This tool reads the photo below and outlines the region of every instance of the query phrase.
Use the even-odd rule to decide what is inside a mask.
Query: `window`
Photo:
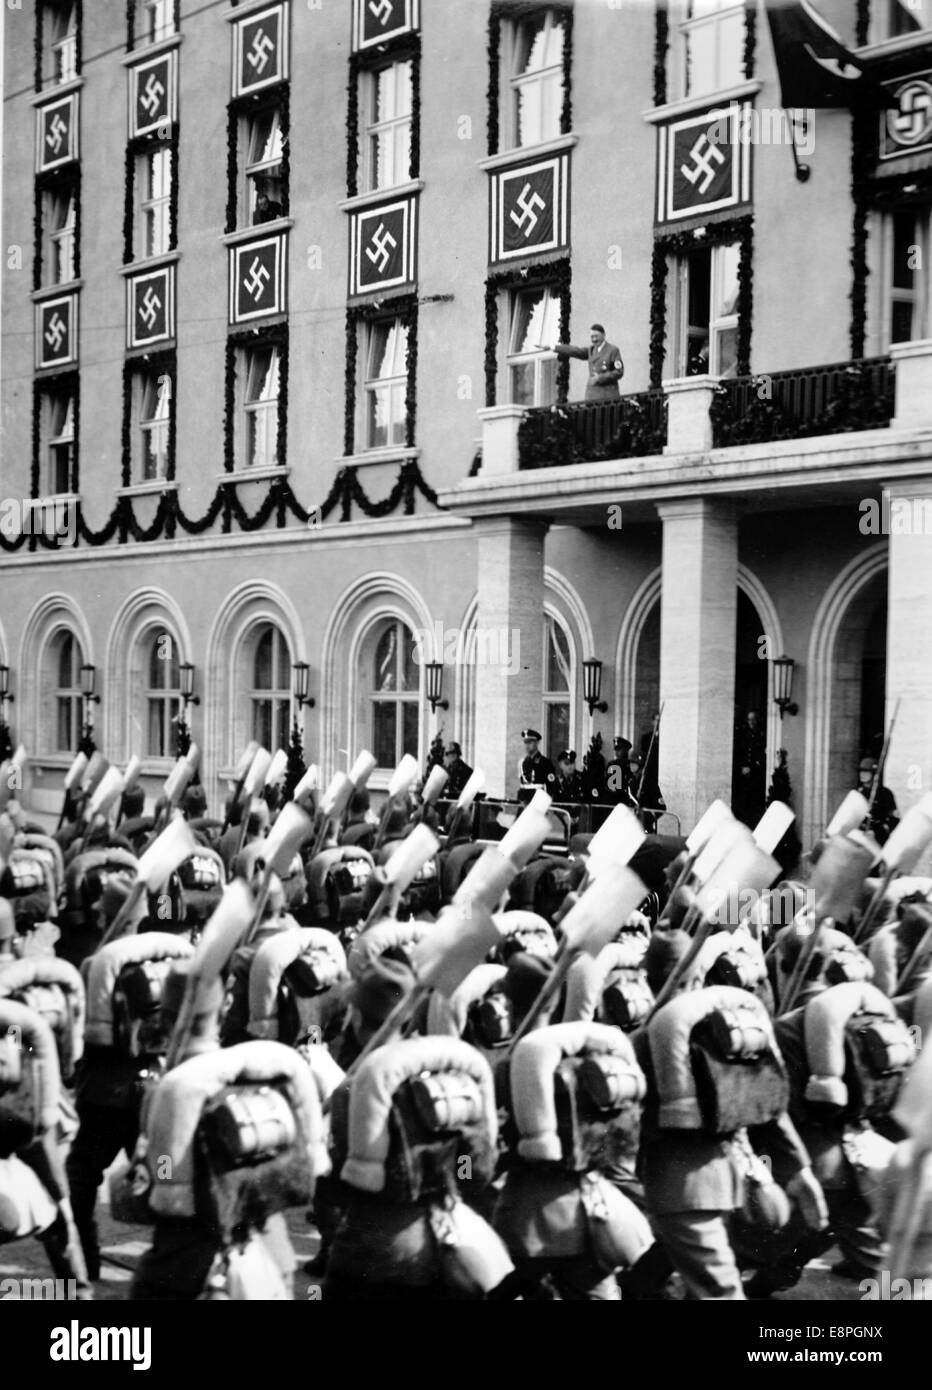
[[[929,209],[902,208],[891,211],[883,221],[885,269],[883,281],[887,297],[883,315],[884,350],[891,344],[926,337],[929,322],[928,301],[928,286],[924,268],[929,247]]]
[[[173,726],[181,716],[180,676],[177,644],[170,634],[163,632],[153,637],[148,651],[147,687],[144,694],[147,713],[147,739],[146,752],[148,757],[167,758],[173,756]]]
[[[169,374],[144,373],[137,376],[133,383],[135,430],[134,450],[135,458],[134,476],[137,481],[147,481],[168,478],[169,436],[172,407],[172,383]]]
[[[72,3],[60,3],[46,8],[46,18],[51,81],[60,85],[77,77],[77,18],[76,5]]]
[[[83,705],[80,686],[80,668],[83,663],[83,655],[79,644],[71,632],[61,632],[55,640],[52,655],[53,664],[52,669],[55,692],[54,753],[74,752],[81,737]]]
[[[167,253],[170,248],[170,210],[172,190],[172,150],[163,146],[137,156],[136,175],[137,205],[136,234],[136,257],[145,259]]]
[[[554,761],[561,750],[572,746],[570,734],[571,716],[571,694],[573,687],[570,647],[566,631],[549,615],[545,619],[544,642],[544,689],[543,693],[544,713],[544,753]]]
[[[932,0],[874,0],[871,12],[872,20],[871,42],[881,42],[885,40],[904,36],[932,28]]]
[[[741,83],[744,79],[745,9],[743,0],[690,0],[688,19],[681,25],[684,47],[685,77],[685,95],[691,96],[720,91]]]
[[[75,455],[74,396],[69,392],[56,392],[45,397],[44,412],[46,419],[46,455],[45,484],[49,497],[70,493],[74,473]]]
[[[509,333],[507,355],[509,401],[514,404],[532,406],[548,405],[556,400],[556,355],[546,349],[559,340],[559,329],[562,310],[562,297],[549,287],[514,291],[510,295]]]
[[[409,180],[412,130],[412,65],[410,61],[402,61],[361,76],[366,88],[365,163],[365,191],[373,191],[403,184]]]
[[[679,262],[678,303],[679,318],[676,373],[681,376],[707,374],[728,377],[736,374],[739,317],[737,310],[739,288],[738,279],[740,248],[737,243],[699,248],[686,254]]]
[[[246,354],[244,411],[245,417],[245,467],[278,467],[278,408],[280,384],[280,353],[278,347],[264,347],[251,350]]]
[[[175,31],[174,6],[176,0],[142,0],[140,8],[137,42],[141,44],[151,44],[171,36]]]
[[[270,107],[244,119],[246,156],[244,217],[247,225],[264,223],[282,215],[284,203],[283,160],[283,142],[280,110],[276,107]]]
[[[406,407],[408,356],[408,327],[400,318],[373,322],[368,327],[365,362],[366,448],[404,446],[406,439]]]
[[[371,690],[372,710],[372,750],[379,767],[394,769],[405,753],[418,756],[419,749],[420,697],[420,668],[414,657],[415,645],[412,633],[403,622],[393,620],[383,625],[378,631],[372,656]]]
[[[76,197],[73,189],[45,190],[42,196],[43,224],[46,230],[43,267],[43,284],[47,286],[67,283],[75,279]]]
[[[566,38],[566,21],[549,9],[538,18],[514,24],[512,32],[511,97],[512,145],[522,147],[552,140],[560,135],[564,86],[564,54]]]
[[[252,715],[252,738],[269,750],[288,746],[291,715],[291,658],[284,636],[275,626],[268,624],[261,627],[254,650],[252,668],[252,687],[249,693]]]

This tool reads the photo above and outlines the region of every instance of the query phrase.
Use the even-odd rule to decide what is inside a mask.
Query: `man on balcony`
[[[589,375],[585,397],[586,401],[609,401],[618,399],[620,393],[618,384],[624,373],[624,367],[619,348],[607,342],[604,327],[597,323],[592,325],[590,332],[590,347],[586,348],[567,344],[556,344],[550,349],[559,355],[579,358],[588,361]]]

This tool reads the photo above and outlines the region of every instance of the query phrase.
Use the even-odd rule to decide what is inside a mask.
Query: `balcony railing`
[[[518,438],[519,466],[521,470],[658,454],[663,450],[667,434],[666,400],[662,390],[654,390],[603,402],[582,402],[528,409],[519,427]]]
[[[715,448],[887,427],[895,411],[895,369],[889,358],[872,358],[804,369],[744,377],[720,382],[710,409]]]

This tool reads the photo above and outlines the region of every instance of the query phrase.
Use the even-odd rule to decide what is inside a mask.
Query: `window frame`
[[[166,630],[150,631],[145,649],[144,685],[141,693],[145,712],[145,760],[171,760],[174,756],[172,724],[176,726],[183,713],[180,683],[180,648],[174,635]],[[164,684],[152,683],[153,663],[157,646],[162,641],[168,641],[172,655],[168,661],[159,658],[170,677],[173,672],[177,681],[173,684],[168,681]],[[152,747],[152,716],[155,708],[161,710],[161,737],[159,750]]]
[[[932,245],[932,205],[907,204],[881,209],[880,220],[881,272],[879,278],[879,348],[885,354],[895,342],[915,341],[927,337],[932,324],[932,309],[929,278],[926,269]],[[920,253],[920,267],[912,269],[913,285],[909,288],[894,285],[894,262],[896,241],[895,218],[904,214],[912,215],[913,233],[909,244],[918,246]],[[893,309],[896,304],[909,304],[912,308],[910,338],[894,339],[892,329]]]
[[[263,620],[255,624],[249,636],[249,647],[247,655],[248,687],[245,693],[247,703],[249,736],[273,752],[279,747],[287,748],[294,716],[292,687],[291,683],[294,658],[286,635],[278,624],[270,620]],[[268,687],[259,685],[257,681],[257,669],[260,647],[267,637],[271,637],[270,683]],[[258,713],[260,707],[268,706],[268,728],[273,736],[268,742],[263,736],[265,721]],[[287,660],[287,669],[283,679],[282,656]]]
[[[65,0],[65,3],[52,6],[45,5],[45,12],[51,21],[48,42],[48,54],[50,69],[49,85],[63,85],[76,79],[78,75],[78,8],[76,0]],[[61,23],[61,17],[66,13],[68,17],[66,26]]]
[[[131,389],[131,483],[166,481],[171,479],[171,455],[174,400],[174,374],[161,366],[148,366],[133,370]],[[155,472],[148,472],[151,436],[161,436],[164,442],[160,451],[154,451],[155,460],[162,459],[161,469],[157,461]]]
[[[696,17],[690,17],[693,0],[686,0],[686,18],[681,19],[679,26],[680,66],[680,89],[684,98],[699,99],[726,90],[739,84],[745,80],[745,68],[744,53],[747,40],[747,6],[744,0],[719,0],[718,9]],[[704,28],[721,28],[724,22],[733,22],[738,15],[742,17],[741,48],[738,71],[724,81],[722,74],[723,55],[720,39],[717,35],[715,46],[715,71],[712,85],[696,90],[690,83],[689,70],[690,36],[697,30]]]
[[[684,377],[689,374],[690,340],[697,335],[696,328],[708,338],[709,352],[707,371],[694,375],[721,376],[721,340],[724,334],[734,331],[736,346],[736,360],[741,327],[740,316],[737,305],[734,313],[716,316],[715,307],[719,299],[717,292],[722,276],[723,252],[734,248],[738,254],[738,268],[740,273],[742,246],[740,238],[736,237],[733,241],[717,242],[704,247],[697,247],[676,257],[674,282],[676,299],[675,310],[675,376]],[[701,251],[709,251],[709,319],[707,327],[689,324],[691,257]]]
[[[409,436],[408,405],[412,364],[412,323],[408,313],[372,316],[364,320],[360,357],[360,398],[361,428],[360,434],[365,452],[406,447]],[[405,356],[403,372],[382,377],[370,374],[376,334],[387,329],[389,335],[396,329],[401,329],[405,336]],[[401,439],[387,438],[385,443],[373,442],[374,419],[372,413],[373,397],[387,391],[392,405],[387,429],[391,432],[396,426],[400,426]],[[395,415],[394,404],[399,388],[402,392],[400,417]]]
[[[172,205],[175,192],[175,147],[171,142],[150,143],[135,152],[134,160],[133,248],[134,260],[151,260],[168,254],[172,249]],[[153,190],[156,180],[155,171],[157,163],[167,162],[168,173],[167,180],[161,191],[156,194]],[[164,244],[156,244],[155,232],[158,228],[162,231]]]
[[[52,746],[50,750],[54,755],[74,754],[82,737],[84,725],[84,704],[80,684],[80,668],[84,661],[83,647],[78,636],[71,628],[61,627],[51,637],[47,648],[52,666],[51,742]],[[66,640],[71,642],[71,683],[63,686],[60,679],[62,657],[60,649]],[[64,745],[60,736],[63,713],[67,719],[69,726],[69,736]]]
[[[74,183],[61,183],[41,189],[43,234],[43,251],[40,281],[40,288],[68,285],[77,279],[78,191]],[[70,274],[63,275],[59,269],[62,263],[70,269]],[[66,210],[64,220],[58,225],[62,207]],[[70,252],[61,249],[70,242]]]
[[[414,176],[412,171],[414,156],[414,123],[416,96],[417,66],[413,53],[403,53],[377,65],[361,69],[359,74],[360,90],[360,105],[363,115],[360,125],[359,143],[360,192],[367,194],[379,193],[408,184]],[[408,109],[406,113],[396,114],[377,120],[375,109],[381,76],[403,67],[408,68]],[[374,163],[373,144],[380,134],[391,132],[393,136],[407,131],[406,166],[401,170],[397,170],[395,139],[391,142],[392,156],[391,179],[381,182],[374,176]],[[393,112],[397,113],[398,77],[393,82]]]
[[[556,763],[559,752],[552,729],[554,717],[552,711],[566,707],[566,731],[567,747],[574,747],[574,730],[576,726],[576,693],[577,677],[575,647],[567,627],[553,612],[545,611],[543,620],[542,677],[541,697],[543,712],[544,754]],[[560,633],[565,644],[567,657],[566,690],[551,689],[549,684],[550,648],[555,631]]]
[[[551,305],[556,307],[557,323],[554,333],[554,340],[559,341],[561,324],[565,312],[564,291],[557,282],[542,281],[535,284],[514,284],[502,291],[502,317],[507,329],[502,336],[503,348],[503,391],[500,398],[502,402],[524,404],[527,409],[556,404],[560,398],[560,385],[558,379],[560,359],[556,353],[544,351],[520,353],[512,350],[518,317],[517,306],[522,296],[536,295],[542,291],[547,294]],[[534,399],[530,402],[516,402],[513,386],[515,368],[528,363],[534,363]],[[550,399],[545,399],[541,390],[541,376],[545,364],[552,364],[551,372],[553,392]]]
[[[282,102],[276,101],[242,113],[239,119],[239,134],[241,154],[241,168],[237,204],[237,218],[238,228],[261,225],[255,219],[259,182],[271,179],[279,185],[277,201],[282,208],[282,216],[287,205],[284,117]],[[271,116],[273,132],[277,127],[279,150],[278,159],[251,159],[258,124]],[[276,176],[269,172],[277,168],[279,172]]]
[[[506,52],[506,99],[504,105],[507,148],[516,149],[530,148],[559,138],[562,131],[566,78],[566,55],[569,37],[567,15],[550,6],[543,13],[545,41],[545,50],[549,44],[557,15],[564,34],[562,49],[558,61],[539,69],[516,71],[522,40],[521,30],[537,25],[541,16],[510,20],[507,29]],[[550,88],[555,87],[555,119],[552,123],[554,127],[549,133],[540,122],[535,139],[521,140],[521,93],[523,88],[531,87]],[[533,47],[533,41],[528,46],[528,57]],[[538,109],[543,111],[543,102]]]
[[[257,343],[241,349],[240,376],[240,437],[239,466],[243,469],[268,469],[283,466],[279,457],[282,357],[281,345],[277,343]],[[259,356],[268,354],[268,365],[262,373],[262,387],[254,399],[251,393],[251,384],[255,380]],[[262,421],[261,429],[265,442],[266,456],[258,462],[255,457],[255,447],[259,437],[257,419]],[[275,396],[264,396],[265,382],[274,381],[277,389]],[[272,446],[269,451],[269,430],[273,432]]]
[[[407,619],[397,614],[382,616],[373,621],[360,648],[358,676],[365,695],[367,741],[374,750],[378,750],[380,742],[376,728],[377,708],[392,706],[395,711],[394,741],[395,745],[394,761],[390,764],[379,764],[378,771],[393,771],[404,754],[405,708],[414,708],[416,712],[416,745],[411,754],[419,759],[423,734],[423,667],[415,660],[417,683],[415,688],[403,686],[404,672],[404,632],[415,646],[414,629]],[[396,689],[380,691],[377,687],[375,667],[378,650],[384,638],[393,628],[399,632],[394,655]]]
[[[136,14],[143,22],[134,24],[134,33],[133,38],[134,48],[145,48],[161,42],[176,35],[178,31],[176,8],[176,0],[137,0]],[[150,12],[157,16],[160,10],[165,12],[167,17],[160,25],[157,19],[152,28],[156,31],[149,35],[145,32],[148,27],[146,20]],[[165,32],[158,32],[161,27]]]

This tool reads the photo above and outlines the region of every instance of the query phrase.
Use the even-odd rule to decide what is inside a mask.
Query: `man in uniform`
[[[569,344],[554,344],[551,350],[559,355],[579,358],[588,361],[589,373],[585,397],[586,401],[610,401],[619,399],[619,382],[625,372],[619,348],[607,342],[603,325],[597,323],[592,325],[590,332],[590,346],[586,348]]]
[[[560,752],[558,760],[558,777],[553,795],[556,801],[580,803],[584,798],[584,791],[582,779],[576,768],[576,751],[566,749]]]
[[[461,747],[458,742],[450,741],[443,749],[443,765],[448,774],[448,780],[443,789],[443,797],[456,800],[461,794],[473,772],[472,768],[463,760]]]
[[[539,731],[529,728],[522,731],[521,735],[525,746],[525,756],[519,761],[519,789],[535,786],[542,786],[553,796],[556,786],[556,771],[552,762],[541,754],[539,745],[542,737]]]
[[[876,758],[868,756],[861,760],[859,765],[857,790],[871,803],[870,815],[861,828],[869,831],[880,845],[884,844],[899,820],[895,798],[891,790],[882,784],[878,784],[872,800],[872,789],[878,769],[878,762]]]

